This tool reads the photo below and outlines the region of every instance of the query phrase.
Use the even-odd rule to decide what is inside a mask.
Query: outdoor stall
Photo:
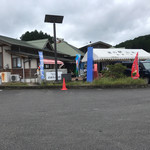
[[[136,54],[138,51],[138,56],[139,60],[145,60],[150,59],[150,53],[149,53],[142,49],[130,49],[118,48],[102,49],[94,48],[93,51],[93,59],[94,63],[98,63],[98,71],[103,70],[107,65],[112,63],[113,62],[130,61],[131,59],[131,61],[135,59]],[[86,53],[81,61],[83,62],[87,62],[87,53]]]
[[[55,81],[55,60],[49,59],[45,59],[43,60],[44,62],[44,72],[46,81]],[[64,64],[62,61],[58,60],[57,59],[58,71],[58,80],[62,80],[61,79],[62,74],[66,74],[67,73],[67,69],[61,69],[61,68]]]
[[[55,60],[49,59],[43,59],[44,65],[44,72],[45,80],[48,81],[55,81]],[[62,70],[61,68],[64,64],[65,63],[59,60],[57,60],[58,70],[58,80],[61,80],[62,78],[62,74],[67,74],[67,69],[63,68]],[[40,76],[39,79],[40,81]]]

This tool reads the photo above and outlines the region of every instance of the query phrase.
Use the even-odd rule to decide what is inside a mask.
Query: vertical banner
[[[138,51],[135,57],[135,59],[132,65],[131,76],[133,79],[138,79],[140,75],[139,74],[139,70],[138,57]]]
[[[45,79],[44,74],[44,65],[43,56],[43,52],[39,52],[40,66],[40,68],[41,80]]]
[[[80,75],[79,74],[79,67],[81,56],[81,54],[76,54],[76,59],[75,57],[76,63],[76,76]]]
[[[93,47],[88,47],[87,58],[87,82],[92,82],[93,80]]]

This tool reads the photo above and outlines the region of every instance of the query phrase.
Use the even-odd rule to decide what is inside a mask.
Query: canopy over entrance
[[[124,49],[118,48],[102,49],[98,49],[94,48],[93,51],[93,61],[99,61],[103,62],[106,61],[119,61],[134,60],[137,52],[138,52],[139,60],[143,60],[150,59],[150,53],[147,52],[142,49]],[[83,58],[82,61],[83,62],[87,62],[87,53],[86,53]]]
[[[55,64],[55,60],[49,59],[44,59],[44,64]],[[65,65],[64,64],[62,61],[58,60],[57,59],[57,64]]]

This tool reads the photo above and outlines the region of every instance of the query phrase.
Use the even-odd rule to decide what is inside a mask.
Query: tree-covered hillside
[[[146,36],[141,36],[136,38],[132,40],[128,40],[117,45],[114,47],[118,48],[122,47],[134,49],[143,49],[149,52],[150,52],[150,35],[144,35]]]

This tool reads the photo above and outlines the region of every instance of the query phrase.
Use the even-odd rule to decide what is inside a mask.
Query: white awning
[[[104,49],[100,49],[94,48],[93,51],[93,60],[96,61],[119,61],[124,60],[122,61],[129,60],[134,60],[137,52],[138,52],[139,60],[143,60],[150,59],[150,53],[149,53],[142,49],[126,49],[118,48]],[[83,58],[82,61],[83,62],[87,62],[87,53],[86,53]]]

